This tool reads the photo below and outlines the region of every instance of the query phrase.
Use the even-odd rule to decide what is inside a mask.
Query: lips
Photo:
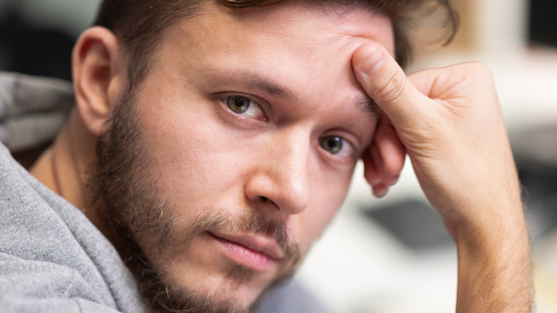
[[[213,232],[208,232],[208,234],[218,241],[228,256],[236,262],[248,267],[258,270],[264,270],[268,268],[273,264],[284,257],[284,252],[273,238],[255,235],[236,235]]]

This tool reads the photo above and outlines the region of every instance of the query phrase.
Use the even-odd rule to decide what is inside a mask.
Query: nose
[[[309,137],[300,135],[299,131],[292,131],[281,134],[276,138],[270,139],[267,147],[262,147],[258,160],[254,164],[254,169],[251,173],[245,189],[247,198],[258,207],[265,206],[278,211],[283,214],[298,214],[304,211],[309,202],[308,169],[310,146]]]

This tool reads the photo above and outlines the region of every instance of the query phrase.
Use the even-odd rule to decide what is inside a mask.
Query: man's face
[[[377,117],[368,98],[353,76],[351,58],[355,49],[370,39],[380,43],[392,53],[394,49],[390,20],[363,10],[287,2],[269,7],[236,11],[211,4],[201,15],[183,21],[166,30],[154,64],[133,102],[140,142],[148,157],[141,180],[149,181],[141,191],[160,203],[160,219],[168,222],[163,230],[152,232],[136,232],[134,236],[148,260],[169,285],[221,303],[234,303],[242,307],[248,307],[267,286],[280,277],[288,274],[322,232],[344,200],[356,162],[372,141]],[[160,246],[162,236],[166,244]]]

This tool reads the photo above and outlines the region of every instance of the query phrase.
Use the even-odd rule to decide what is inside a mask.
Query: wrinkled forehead
[[[310,52],[312,47],[319,49],[343,37],[357,37],[371,39],[378,42],[390,43],[385,47],[390,51],[394,51],[393,35],[391,21],[387,18],[375,13],[372,8],[354,4],[361,2],[349,1],[355,5],[342,4],[342,1],[288,1],[261,8],[243,9],[239,10],[230,8],[222,10],[228,12],[230,24],[242,24],[245,31],[256,31],[262,35],[275,36],[300,42],[305,49]]]
[[[277,4],[261,7],[239,9],[226,7],[210,0],[200,15],[185,20],[174,27],[171,32],[182,32],[179,36],[193,44],[216,50],[234,45],[244,45],[247,51],[249,47],[254,47],[274,49],[287,49],[283,53],[295,54],[301,57],[310,56],[315,59],[334,57],[334,53],[356,39],[370,39],[382,44],[389,51],[394,55],[394,37],[390,20],[374,12],[369,8],[335,4],[331,1],[288,1]]]
[[[193,71],[215,71],[233,73],[240,70],[244,72],[257,73],[261,76],[288,84],[293,90],[318,92],[334,98],[347,97],[346,90],[360,87],[354,80],[351,65],[351,58],[355,50],[367,41],[372,40],[381,44],[394,55],[394,43],[392,27],[389,19],[364,8],[353,8],[302,1],[288,1],[282,3],[263,7],[243,9],[233,9],[218,4],[208,5],[200,15],[181,22],[169,29],[162,41],[162,48],[173,51],[175,60],[181,60],[183,67]],[[325,89],[326,86],[336,86],[340,88]],[[344,82],[344,90],[337,82]],[[200,78],[204,73],[198,73]]]

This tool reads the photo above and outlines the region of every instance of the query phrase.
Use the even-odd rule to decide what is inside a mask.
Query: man
[[[246,312],[266,293],[289,277],[343,202],[357,160],[363,157],[366,177],[378,197],[396,182],[407,152],[426,196],[441,214],[458,248],[459,265],[457,312],[531,312],[529,250],[516,173],[490,72],[480,65],[468,64],[406,76],[392,55],[404,60],[404,16],[428,1],[129,1],[105,0],[95,27],[83,32],[75,47],[72,61],[76,107],[52,147],[43,154],[31,170],[33,177],[74,206],[55,196],[16,165],[6,152],[2,152],[2,187],[1,305],[10,311],[144,312]],[[140,296],[122,260],[134,275],[141,289]]]

